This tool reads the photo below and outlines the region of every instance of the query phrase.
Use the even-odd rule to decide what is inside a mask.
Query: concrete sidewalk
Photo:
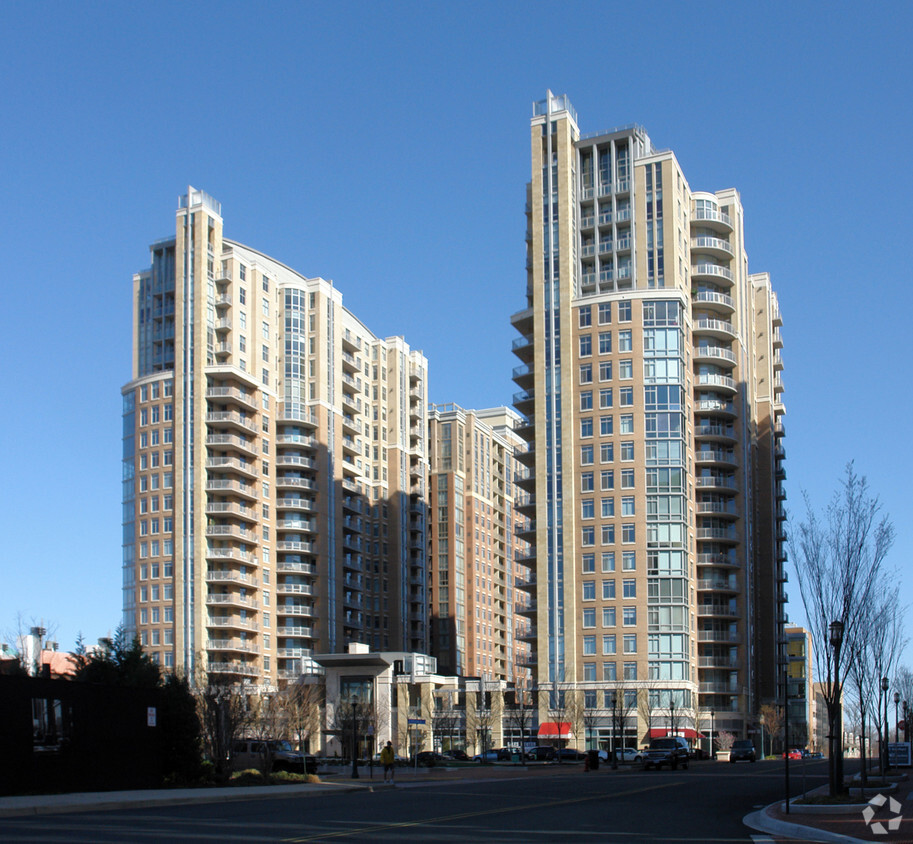
[[[788,814],[785,810],[785,803],[781,800],[745,817],[742,821],[750,828],[786,839],[831,844],[855,844],[859,842],[885,842],[889,844],[913,844],[913,802],[911,796],[913,785],[908,779],[897,783],[897,789],[885,795],[900,804],[900,821],[896,829],[889,829],[888,820],[898,818],[889,801],[870,804],[863,797],[858,804],[834,812],[826,805],[807,807],[805,812],[792,803]],[[867,820],[863,813],[867,806],[871,809]],[[825,787],[816,791],[827,791]]]

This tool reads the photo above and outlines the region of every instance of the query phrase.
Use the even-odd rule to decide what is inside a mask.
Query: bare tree
[[[781,708],[773,704],[765,704],[760,707],[759,714],[759,722],[762,726],[770,740],[769,745],[770,752],[774,753],[774,743],[773,739],[781,736],[784,725],[784,713]],[[766,755],[763,745],[761,751],[762,758]]]
[[[235,740],[242,736],[250,721],[250,713],[245,696],[241,694],[238,687],[223,685],[210,685],[199,689],[196,693],[198,715],[203,732],[204,751],[214,765],[216,781],[226,781],[231,775],[231,755]]]
[[[491,735],[495,720],[495,715],[490,697],[491,693],[484,690],[484,681],[482,681],[482,689],[476,692],[467,692],[467,697],[474,695],[475,706],[470,706],[468,700],[466,710],[466,723],[467,741],[478,748],[480,754],[484,757],[484,753],[491,748]]]
[[[297,750],[308,752],[311,737],[320,734],[321,710],[324,702],[325,690],[322,684],[309,681],[308,677],[302,677],[296,682],[287,686],[283,693],[283,700],[288,719],[290,737],[297,745]]]
[[[505,711],[506,720],[512,733],[520,735],[520,741],[521,755],[525,755],[527,742],[532,739],[531,732],[535,711],[532,701],[528,698],[529,691],[521,686],[517,686],[514,690],[510,704]]]
[[[881,504],[870,492],[866,480],[855,473],[851,462],[840,486],[828,507],[824,522],[814,511],[806,495],[806,520],[800,524],[792,547],[801,594],[814,647],[816,671],[828,713],[831,741],[830,791],[832,795],[843,789],[841,760],[834,752],[834,738],[840,733],[838,724],[842,685],[852,648],[850,644],[858,634],[865,610],[878,583],[882,565],[893,543],[895,530],[889,519],[881,515]],[[832,647],[831,640],[839,641],[841,632],[845,648]]]

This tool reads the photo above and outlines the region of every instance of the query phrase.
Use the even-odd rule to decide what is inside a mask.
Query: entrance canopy
[[[688,728],[682,728],[671,731],[666,728],[650,728],[650,738],[660,738],[670,736],[681,736],[687,739],[692,740],[700,738],[707,738],[702,734],[697,733],[694,729]]]
[[[539,725],[538,738],[559,739],[564,739],[569,740],[573,739],[570,722],[544,722]]]

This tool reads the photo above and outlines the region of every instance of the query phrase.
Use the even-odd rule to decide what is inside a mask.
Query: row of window
[[[616,634],[602,634],[602,655],[613,655],[617,653],[617,638]],[[593,634],[587,634],[582,637],[583,656],[596,655],[597,651],[597,635]],[[637,633],[631,633],[622,635],[623,654],[637,654]]]
[[[616,559],[614,551],[606,551],[601,553],[601,569],[602,573],[616,572]],[[636,551],[622,551],[622,571],[635,571],[637,567],[636,562]],[[596,558],[594,553],[586,553],[582,555],[582,571],[585,573],[595,573]]]
[[[613,388],[601,388],[598,392],[598,408],[603,409],[613,408],[614,404],[614,398],[615,394]],[[620,407],[630,407],[634,405],[634,390],[633,386],[618,388],[618,402]],[[588,411],[594,409],[594,392],[591,390],[585,390],[580,392],[580,411]]]
[[[140,587],[139,594],[139,602],[144,603],[151,601],[154,602],[161,600],[169,601],[173,600],[173,586],[170,582],[160,586],[155,584],[150,587],[144,586]]]
[[[168,422],[173,420],[173,404],[169,403],[164,405],[154,405],[148,408],[142,408],[140,412],[140,425],[144,427],[150,424],[158,424],[162,421]]]
[[[617,607],[602,607],[602,627],[611,628],[617,626]],[[583,609],[582,618],[582,624],[583,628],[596,628],[596,608],[589,607]],[[636,626],[636,608],[632,607],[625,607],[623,610],[623,617],[622,622],[623,626]]]
[[[160,444],[160,437],[163,444],[171,444],[173,441],[173,429],[170,427],[163,429],[160,434],[159,428],[148,432],[143,431],[140,435],[140,448],[146,448],[150,446],[155,447]]]
[[[173,563],[170,561],[165,561],[160,567],[159,563],[143,564],[140,567],[140,580],[153,579],[158,579],[160,575],[166,578],[173,577]],[[173,549],[171,540],[165,540],[166,553],[170,554]],[[158,556],[158,540],[151,543],[154,550],[153,556]],[[145,556],[146,543],[141,543],[141,556]]]
[[[143,496],[140,500],[140,514],[145,514],[148,512],[158,512],[160,500],[158,495],[148,496]],[[166,511],[173,509],[173,495],[167,494],[161,498],[162,509]]]
[[[616,598],[616,581],[613,579],[602,580],[602,596],[603,600],[611,600]],[[582,581],[582,599],[586,601],[596,600],[596,581]],[[622,582],[622,589],[623,597],[627,599],[636,598],[636,579],[624,579]],[[595,621],[589,626],[595,626]]]
[[[160,531],[160,521],[157,517],[148,520],[144,519],[139,521],[141,536],[152,535],[157,535]],[[165,533],[171,533],[173,530],[173,519],[169,517],[161,519],[161,531]]]
[[[140,609],[140,624],[145,625],[150,623],[154,624],[165,623],[173,623],[174,617],[174,611],[172,606],[167,606],[162,608],[156,607]]]
[[[167,380],[162,382],[157,381],[140,387],[140,401],[145,402],[151,400],[155,401],[159,399],[161,389],[161,395],[165,397],[172,397],[173,387],[173,380]]]
[[[169,489],[173,487],[173,472],[164,472],[161,476],[157,473],[153,473],[149,475],[142,475],[139,480],[140,492],[145,492],[150,489],[154,491],[159,489],[160,481],[163,489]]]
[[[612,302],[603,302],[598,304],[597,309],[597,317],[599,325],[603,325],[610,324],[612,320]],[[621,301],[616,303],[617,307],[617,318],[618,322],[632,322],[632,310],[630,301]],[[581,328],[592,326],[592,305],[586,305],[579,308],[578,313],[578,323]]]
[[[635,445],[633,441],[624,441],[620,443],[620,458],[622,462],[633,462],[635,458]],[[580,446],[580,459],[581,465],[590,465],[594,464],[595,446],[591,444],[586,444]],[[614,443],[609,442],[600,444],[600,463],[609,463],[614,462],[615,451]]]
[[[627,359],[618,362],[618,369],[619,379],[624,380],[633,379],[633,360]],[[613,376],[613,365],[612,361],[601,361],[598,363],[599,373],[599,381],[603,382],[612,380]],[[593,383],[593,363],[585,363],[579,365],[579,380],[581,384]]]
[[[615,516],[615,500],[612,496],[600,499],[600,509],[601,517],[606,518]],[[623,496],[621,499],[621,516],[635,516],[635,496]],[[583,519],[590,519],[595,518],[595,499],[586,499],[581,502],[581,515]]]
[[[597,342],[598,354],[603,355],[613,353],[613,338],[611,330],[597,333]],[[619,330],[617,335],[618,345],[617,352],[633,352],[633,331],[629,329]],[[593,353],[593,334],[583,334],[578,337],[579,350],[578,348],[579,357],[590,357]]]
[[[615,525],[609,524],[600,526],[600,544],[605,545],[610,545],[615,543],[616,539],[616,534]],[[583,547],[590,547],[595,545],[596,527],[591,525],[586,525],[581,528],[581,539]],[[636,540],[636,530],[634,524],[622,524],[622,544],[633,544]]]
[[[614,417],[610,415],[599,416],[599,436],[611,436],[614,432]],[[619,434],[634,434],[634,418],[633,414],[621,414],[619,417]],[[580,421],[581,425],[581,437],[584,438],[592,437],[594,432],[594,417],[581,417]]]
[[[600,491],[610,491],[615,489],[615,470],[602,470],[600,473]],[[620,472],[620,485],[622,489],[635,489],[635,469],[622,469]],[[595,492],[595,476],[593,471],[581,472],[581,492]]]

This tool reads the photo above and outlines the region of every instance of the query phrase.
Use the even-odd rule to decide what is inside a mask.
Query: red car
[[[804,757],[801,751],[797,749],[790,749],[788,752],[783,754],[783,758],[789,757],[789,759],[794,760],[800,760]]]

